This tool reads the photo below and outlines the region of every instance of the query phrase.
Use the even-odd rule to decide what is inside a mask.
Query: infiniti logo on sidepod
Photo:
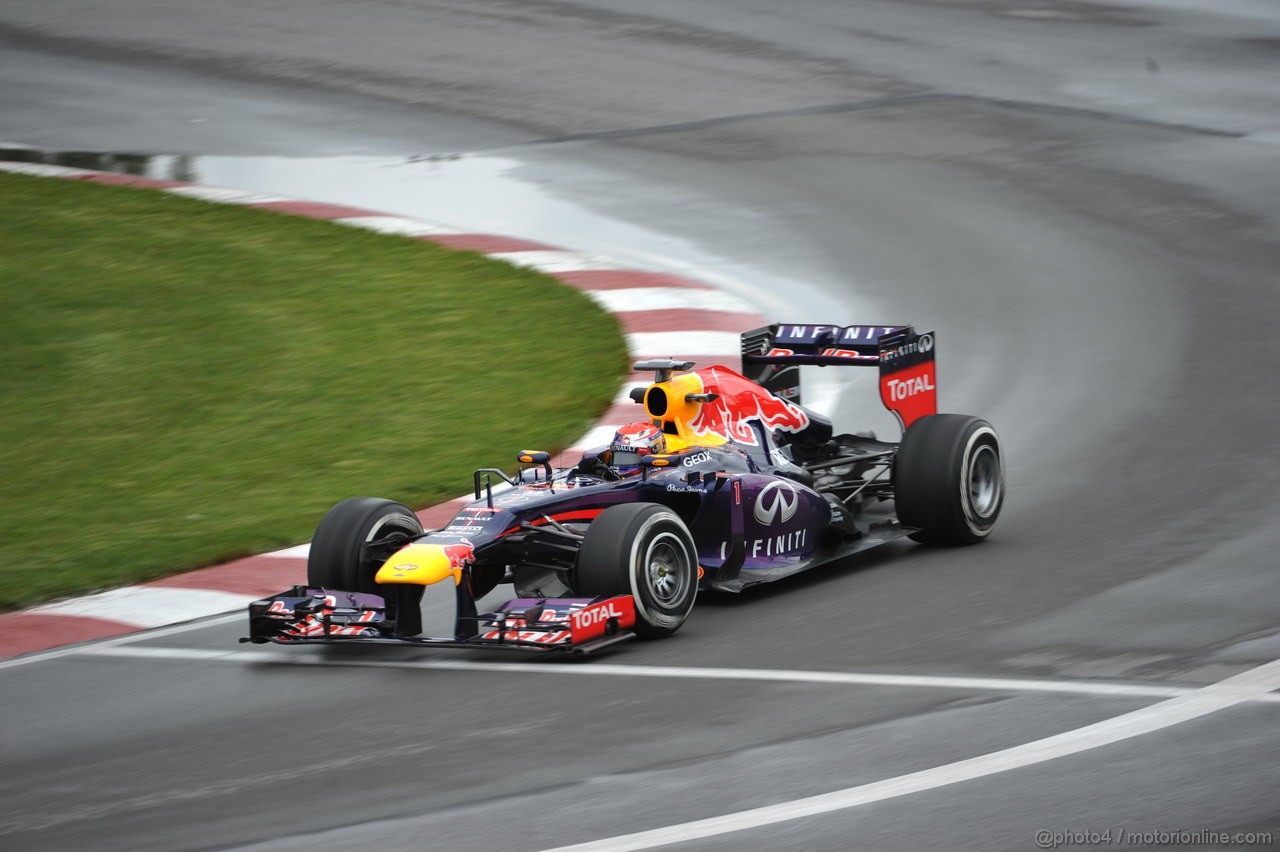
[[[762,525],[771,526],[775,523],[785,523],[794,516],[798,506],[798,493],[789,482],[781,480],[771,483],[761,490],[755,501],[754,517]]]

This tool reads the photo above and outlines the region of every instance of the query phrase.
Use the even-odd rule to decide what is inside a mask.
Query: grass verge
[[[515,451],[529,446],[557,451],[579,436],[609,403],[628,364],[616,322],[579,293],[543,275],[417,241],[249,209],[201,203],[167,193],[0,174],[0,610],[70,594],[120,585],[305,541],[329,505],[349,495],[385,496],[419,507],[464,493],[477,466],[510,467]]]

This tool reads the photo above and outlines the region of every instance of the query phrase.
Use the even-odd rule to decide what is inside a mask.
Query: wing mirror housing
[[[523,465],[540,465],[545,472],[546,480],[549,484],[552,478],[552,468],[550,462],[550,454],[545,451],[523,450],[517,454],[517,461]]]

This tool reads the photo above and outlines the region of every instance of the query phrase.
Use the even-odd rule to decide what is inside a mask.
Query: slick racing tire
[[[679,516],[664,506],[644,502],[609,507],[590,523],[579,552],[575,576],[575,592],[583,596],[593,596],[630,594],[634,598],[637,618],[635,630],[640,637],[661,638],[675,633],[687,618],[694,604],[698,582],[697,552],[692,536]]]
[[[421,631],[421,620],[418,605],[423,593],[422,587],[407,585],[380,586],[373,579],[383,562],[410,540],[422,534],[423,527],[411,509],[394,501],[368,497],[358,497],[345,500],[335,505],[319,524],[310,547],[307,568],[308,586],[381,595],[387,600],[389,617],[396,620],[399,633],[411,636]]]
[[[922,543],[938,545],[961,545],[981,542],[990,534],[1002,507],[1005,487],[1004,464],[999,438],[990,424],[981,419],[965,415],[939,414],[921,417],[906,430],[896,456],[894,472],[894,489],[898,518],[903,525],[920,528],[911,538]]]

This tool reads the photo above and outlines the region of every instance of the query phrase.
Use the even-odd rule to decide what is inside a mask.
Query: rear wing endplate
[[[777,323],[741,334],[743,375],[780,397],[796,404],[801,403],[800,366],[874,366],[879,368],[881,401],[896,416],[904,430],[920,417],[937,413],[934,332],[917,333],[911,326],[841,326]]]

